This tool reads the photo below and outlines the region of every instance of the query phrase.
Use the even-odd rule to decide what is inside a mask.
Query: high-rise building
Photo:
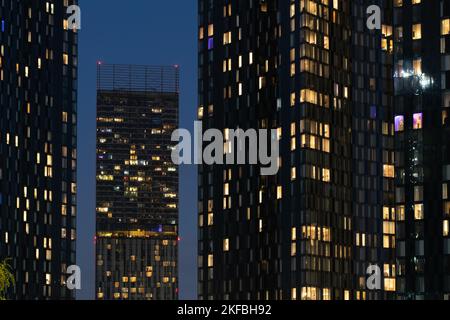
[[[58,1],[53,0],[43,1],[22,0],[18,1],[1,1],[0,12],[0,260],[9,259],[15,280],[15,284],[8,294],[9,299],[69,299],[75,296],[65,285],[67,266],[75,264],[76,212],[76,171],[77,147],[76,143],[77,101],[77,48],[78,36],[76,30],[69,30],[67,8],[77,2],[72,0]]]
[[[396,291],[393,102],[391,5],[389,1],[372,1],[382,8],[385,23],[380,31],[366,28],[366,2],[361,0],[239,1],[215,1],[199,0],[199,115],[204,129],[215,128],[223,131],[226,138],[229,129],[277,129],[280,142],[279,171],[275,176],[261,176],[258,165],[202,165],[199,170],[199,281],[198,294],[200,299],[346,299],[392,299]],[[378,265],[382,274],[381,288],[371,291],[366,282],[369,265]]]
[[[178,244],[178,168],[170,161],[174,142],[170,142],[172,133],[178,126],[179,82],[179,67],[155,67],[124,65],[109,65],[98,63],[97,98],[97,143],[96,230],[96,299],[114,299],[149,300],[176,299],[178,295],[178,268],[177,264]]]
[[[395,128],[396,170],[395,185],[396,191],[397,225],[398,294],[400,299],[450,299],[450,240],[449,236],[450,202],[448,191],[450,176],[450,127],[449,123],[450,103],[450,2],[446,0],[424,1],[419,0],[403,1],[393,0],[395,80]]]

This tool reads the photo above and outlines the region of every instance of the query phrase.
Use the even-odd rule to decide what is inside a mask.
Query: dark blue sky
[[[78,160],[78,227],[77,262],[82,270],[82,289],[77,295],[77,299],[93,299],[95,290],[95,257],[93,240],[95,231],[95,144],[96,92],[96,62],[100,60],[107,63],[157,65],[180,65],[181,77],[180,127],[192,130],[196,115],[197,97],[197,39],[197,0],[168,1],[164,0],[79,0],[82,16],[82,26],[79,41]],[[180,299],[196,299],[196,265],[197,179],[197,172],[195,166],[182,166],[180,172],[180,234],[181,238],[179,262],[180,292]]]

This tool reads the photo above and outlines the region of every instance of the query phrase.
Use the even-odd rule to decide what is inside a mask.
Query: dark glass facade
[[[277,129],[280,143],[279,172],[273,176],[260,176],[258,165],[202,165],[199,170],[199,281],[198,294],[200,299],[286,299],[319,300],[387,299],[393,297],[396,289],[395,243],[394,152],[392,49],[391,5],[387,2],[374,1],[384,8],[382,30],[369,31],[366,27],[366,3],[362,1],[330,0],[272,1],[212,1],[199,0],[199,115],[204,129],[215,128],[223,130],[226,141],[228,130],[240,128]],[[381,290],[367,290],[366,271],[370,264],[378,264],[382,273]]]
[[[12,1],[2,0],[0,8],[0,207],[0,261],[9,257],[15,280],[15,285],[8,294],[9,299],[71,299],[75,294],[65,286],[67,266],[75,264],[76,212],[76,167],[77,151],[76,147],[77,51],[78,34],[76,30],[69,30],[67,8],[78,1],[68,0],[34,1],[30,0]]]
[[[395,124],[396,172],[395,185],[396,191],[397,227],[398,294],[400,299],[450,299],[450,243],[449,234],[450,204],[448,194],[448,189],[450,178],[450,136],[449,131],[450,81],[450,1],[437,1],[413,0],[411,1],[394,1],[394,12],[395,84]]]
[[[171,137],[173,131],[178,128],[179,72],[178,67],[155,67],[120,65],[106,65],[99,63],[98,67],[97,96],[97,126],[96,247],[96,299],[162,300],[176,299],[178,295],[178,167],[171,162],[171,153],[174,146]]]

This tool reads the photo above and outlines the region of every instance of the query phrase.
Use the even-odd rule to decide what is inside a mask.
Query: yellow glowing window
[[[292,243],[291,244],[291,256],[295,256],[297,252],[296,243],[294,242]]]
[[[208,36],[210,37],[214,35],[214,26],[215,25],[211,24],[209,25],[208,26]]]
[[[424,205],[422,204],[415,204],[414,207],[414,214],[415,220],[423,220],[424,218]]]
[[[282,199],[282,186],[278,186],[277,189],[277,199]]]
[[[230,251],[229,250],[229,239],[227,238],[228,239],[224,239],[223,242],[223,250],[226,252]]]
[[[290,98],[290,105],[291,107],[295,106],[296,99],[296,95],[295,93],[291,93]]]
[[[394,278],[385,278],[384,281],[384,285],[385,291],[391,291],[391,292],[396,290],[396,279]]]
[[[330,169],[322,169],[322,181],[325,182],[330,182],[331,180],[330,173]]]
[[[231,44],[232,40],[232,35],[231,31],[224,33],[223,40],[223,44],[226,45]]]
[[[225,184],[224,185],[224,195],[227,196],[229,195],[229,184],[227,183]]]
[[[442,35],[446,35],[450,34],[450,18],[448,19],[446,19],[442,20],[441,25],[441,33]]]
[[[389,178],[394,178],[395,176],[395,169],[393,165],[385,165],[387,164],[383,165],[383,176]]]
[[[295,48],[294,48],[290,50],[290,61],[293,62],[295,61],[296,53]]]
[[[324,288],[322,294],[322,299],[325,300],[331,300],[330,289],[326,288]]]
[[[449,221],[450,220],[445,220],[443,223],[443,236],[448,237],[450,232]]]
[[[318,96],[317,92],[314,91],[309,89],[302,89],[300,95],[300,102],[302,103],[306,102],[308,103],[317,104],[318,102]]]
[[[291,151],[297,150],[296,149],[296,139],[297,138],[293,137],[291,139]]]
[[[383,232],[384,234],[395,235],[395,222],[389,221],[384,221],[383,224]]]
[[[323,139],[322,142],[322,151],[328,153],[330,153],[330,141],[327,139]]]
[[[296,180],[296,175],[297,177],[296,173],[296,169],[297,168],[293,167],[291,169],[291,180]]]
[[[204,110],[203,106],[202,106],[198,108],[198,119],[200,120],[202,119],[204,114]]]
[[[209,254],[208,257],[208,267],[213,267],[214,265],[213,259],[213,255],[211,254]]]
[[[317,3],[311,0],[307,0],[305,4],[305,8],[307,12],[313,15],[317,15]],[[302,4],[304,3],[303,1]]]
[[[339,0],[333,0],[333,9],[338,10],[339,8]]]
[[[421,24],[414,24],[412,27],[412,36],[413,40],[417,40],[422,38],[422,33]]]
[[[208,213],[208,226],[212,226],[214,222],[214,217],[213,213]]]
[[[67,53],[66,55],[64,52],[63,57],[63,62],[66,66],[69,62],[69,58]]]

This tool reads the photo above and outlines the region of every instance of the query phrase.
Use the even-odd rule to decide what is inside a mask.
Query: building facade
[[[96,199],[96,299],[161,300],[176,299],[178,295],[178,168],[171,162],[171,153],[174,146],[171,137],[172,133],[178,126],[179,82],[179,67],[155,67],[120,65],[107,65],[98,63],[97,98],[97,174]]]
[[[223,131],[228,146],[227,133],[230,129],[277,129],[280,148],[278,175],[261,177],[258,165],[202,165],[199,170],[199,281],[198,294],[200,299],[288,299],[319,300],[388,299],[394,297],[396,286],[395,237],[393,90],[392,70],[393,66],[391,13],[389,1],[373,1],[384,9],[382,15],[385,22],[381,30],[369,31],[366,26],[366,4],[362,1],[331,0],[271,1],[212,1],[199,0],[199,115],[204,129],[215,128]],[[376,290],[369,290],[366,283],[367,267],[377,265],[382,271],[382,286]]]
[[[450,1],[401,1],[395,0],[393,11],[394,26],[395,94],[395,123],[396,175],[395,180],[397,216],[397,230],[398,294],[400,299],[450,299],[450,245],[449,232],[450,204],[448,194],[448,188],[450,177],[450,137],[449,130],[450,82]]]
[[[69,30],[67,8],[78,1],[30,1],[10,1],[2,0],[0,8],[0,198],[0,260],[9,259],[15,280],[15,285],[8,294],[9,299],[71,299],[75,294],[66,288],[66,268],[75,263],[76,213],[76,178],[77,146],[76,141],[77,105],[77,49],[78,37],[77,30]]]

